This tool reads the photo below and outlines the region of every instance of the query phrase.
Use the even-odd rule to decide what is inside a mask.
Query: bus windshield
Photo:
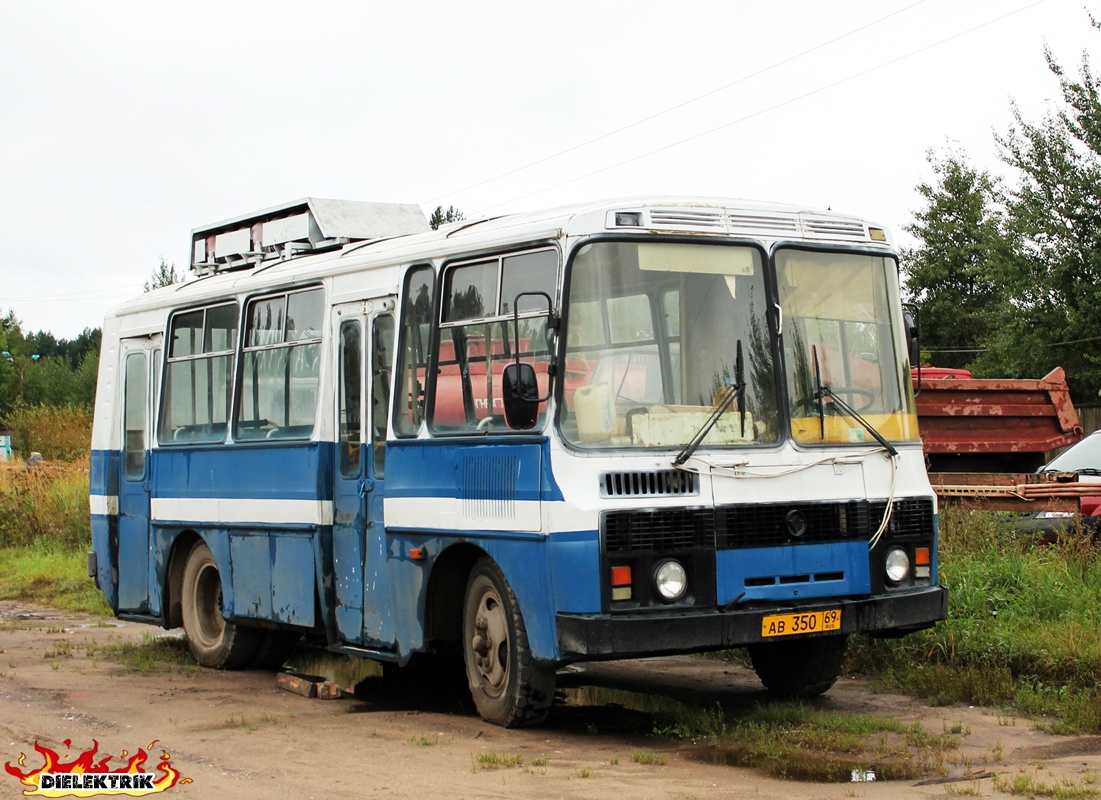
[[[575,256],[569,281],[562,408],[558,419],[565,440],[580,448],[671,447],[684,446],[705,429],[715,407],[726,409],[706,433],[703,445],[743,446],[776,443],[779,438],[777,394],[768,323],[763,253],[757,248],[735,245],[664,242],[596,242],[583,245]]]
[[[900,314],[895,260],[879,255],[782,249],[776,253],[777,286],[784,315],[783,339],[793,438],[801,444],[868,442],[875,438],[851,413],[855,411],[886,440],[917,440],[918,432],[912,386],[906,378],[910,365],[901,362],[906,351]]]

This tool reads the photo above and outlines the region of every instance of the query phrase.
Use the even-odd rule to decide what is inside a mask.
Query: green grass
[[[1085,784],[1079,784],[1069,780],[1064,780],[1057,784],[1049,784],[1042,781],[1032,774],[1023,772],[1012,776],[993,776],[993,787],[1000,792],[1014,796],[1033,798],[1055,798],[1059,800],[1093,800],[1101,797],[1101,792],[1095,787],[1087,784],[1090,782],[1089,774],[1084,778]],[[1095,773],[1091,781],[1096,781]]]
[[[87,576],[87,558],[85,553],[41,544],[18,547],[0,547],[0,599],[32,603],[59,609],[110,616],[112,612],[104,595],[96,588],[93,580]]]
[[[1101,663],[1101,547],[1082,536],[1067,536],[1059,545],[1044,545],[1037,537],[1015,533],[1006,515],[949,509],[942,511],[940,549],[941,583],[949,589],[949,619],[930,629],[896,641],[854,638],[847,668],[871,676],[878,687],[898,689],[927,698],[935,704],[970,703],[1046,718],[1049,729],[1064,733],[1101,730],[1101,690],[1097,686]]]
[[[144,675],[161,674],[195,674],[201,669],[192,656],[184,639],[175,637],[152,636],[146,633],[139,642],[125,642],[108,644],[99,649],[97,653],[122,665],[130,671]]]
[[[473,759],[472,766],[472,772],[476,772],[480,770],[489,770],[506,769],[523,766],[523,757],[520,753],[501,755],[494,752],[487,752],[476,755]]]

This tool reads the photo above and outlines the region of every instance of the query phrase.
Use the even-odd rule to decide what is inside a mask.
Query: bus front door
[[[123,340],[120,346],[122,397],[115,424],[119,425],[121,436],[118,466],[118,608],[119,612],[150,613],[149,582],[150,556],[150,427],[154,405],[154,374],[159,346],[159,337]]]
[[[383,508],[385,469],[385,448],[394,345],[393,298],[382,298],[335,306],[333,323],[336,343],[336,416],[337,450],[335,457],[333,504],[332,577],[335,624],[339,639],[385,650],[394,646],[394,633],[387,580]]]

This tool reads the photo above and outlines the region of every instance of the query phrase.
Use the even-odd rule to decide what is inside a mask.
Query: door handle
[[[370,477],[360,483],[359,493],[360,497],[365,497],[374,487],[374,481]]]

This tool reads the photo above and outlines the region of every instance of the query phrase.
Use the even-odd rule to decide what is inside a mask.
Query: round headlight
[[[910,560],[905,550],[899,547],[894,547],[886,553],[885,566],[886,576],[892,583],[899,583],[906,579],[909,574],[910,568]]]
[[[655,587],[662,599],[668,602],[679,600],[685,593],[687,586],[687,575],[684,566],[675,560],[667,560],[660,563],[656,568],[654,574]]]

